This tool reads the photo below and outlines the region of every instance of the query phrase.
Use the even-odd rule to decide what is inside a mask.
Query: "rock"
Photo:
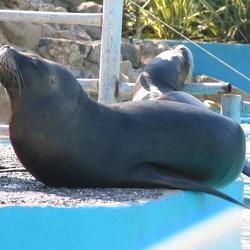
[[[100,62],[101,46],[101,41],[96,41],[91,43],[92,45],[90,52],[87,58],[86,58],[89,62],[97,64],[101,63]]]
[[[43,1],[41,0],[28,0],[30,1],[24,0],[4,0],[5,4],[6,2],[6,7],[12,9],[29,10],[37,11],[39,7],[40,4],[43,4]]]
[[[64,30],[57,30],[55,33],[55,37],[60,38],[62,38],[70,40],[79,40],[86,41],[90,41],[93,39],[85,32],[80,32],[66,29]]]
[[[20,23],[12,22],[1,22],[1,29],[3,33],[7,39],[11,43],[15,45],[24,47],[30,50],[35,51],[38,43],[41,37],[46,36],[53,36],[55,29],[52,25],[44,24],[27,23],[19,22]]]
[[[99,78],[99,70],[101,47],[101,41],[96,41],[92,42],[80,40],[74,40],[54,38],[44,38],[39,40],[39,44],[37,50],[42,57],[58,62],[66,66],[70,67],[73,71],[76,77],[82,77],[87,76],[90,78]],[[133,69],[132,63],[134,59],[134,55],[131,53],[126,53],[126,57],[132,56],[132,58],[128,58],[128,60],[122,64],[122,73],[127,76],[126,81],[133,82],[134,83],[140,72]],[[135,45],[128,46],[132,51],[136,51]],[[69,32],[68,39],[71,35]]]
[[[127,82],[134,83],[139,75],[142,71],[141,69],[139,70],[137,70],[133,69],[132,64],[131,62],[127,60],[128,61],[121,61],[120,64],[120,70],[122,73],[123,74],[129,78],[125,81]]]
[[[102,30],[102,28],[97,26],[86,26],[88,25],[84,26],[87,34],[94,40],[101,40]]]
[[[120,71],[119,74],[119,82],[129,82],[129,77],[124,74]]]
[[[82,2],[86,2],[82,0],[53,0],[53,4],[57,7],[59,7],[59,6],[64,8],[69,11],[75,12],[77,10],[77,6],[79,6]]]
[[[163,42],[159,41],[146,41],[140,40],[135,43],[136,48],[140,51],[141,56],[140,60],[140,64],[139,67],[142,68],[146,65],[157,56],[157,55],[166,50],[169,50],[171,47],[167,44]]]
[[[128,76],[132,70],[133,68],[132,69],[132,64],[131,62],[127,60],[128,61],[122,61],[120,64],[120,71],[124,74]]]
[[[40,54],[42,57],[62,63],[72,71],[78,77],[99,78],[99,69],[101,45],[100,41],[101,37],[101,27],[86,26],[80,25],[54,24],[25,23],[11,22],[2,22],[0,28],[2,32],[0,32],[0,41],[1,45],[5,44],[9,44],[22,51],[29,51]],[[81,12],[102,12],[102,5],[91,2],[82,2],[82,0],[9,0],[11,1],[4,0],[4,6],[11,7],[17,9],[24,9],[54,12],[59,11],[75,10]],[[132,44],[127,41],[123,41],[121,47],[122,49],[121,54],[123,60],[130,61],[132,65],[126,73],[126,81],[133,81],[137,77],[137,73],[133,68],[138,68],[140,64],[140,50],[137,46]]]
[[[54,58],[54,61],[56,61],[65,65],[70,65],[75,66],[82,67],[84,60],[87,56],[89,53],[91,48],[91,44],[88,44],[83,42],[64,39],[57,39],[59,38],[51,39],[47,39],[45,38],[40,40],[38,47],[38,52],[41,53],[41,48],[43,48],[42,53],[46,52],[49,53],[40,55],[46,58]],[[45,51],[44,47],[46,47]]]
[[[102,13],[103,9],[102,5],[98,4],[94,2],[82,2],[77,8],[77,12],[82,13]],[[99,40],[101,39],[102,29],[101,27],[95,26],[86,26],[88,25],[84,26],[87,34],[94,40]]]
[[[61,7],[55,7],[55,11],[58,12],[67,12],[67,10],[65,8]]]
[[[99,72],[99,61],[98,56],[100,48],[98,48],[98,43],[94,43],[94,46],[92,43],[84,41],[77,41],[64,39],[52,38],[44,38],[39,40],[39,44],[37,50],[42,57],[55,61],[64,65],[69,69],[70,69],[75,76],[81,78],[98,78]]]
[[[3,33],[2,29],[1,31],[0,29],[0,47],[4,45],[9,44],[8,40],[7,39]]]
[[[2,1],[0,1],[0,9],[5,9],[6,7],[4,2]]]
[[[42,3],[44,4],[40,4],[38,10],[41,11],[51,12],[55,12],[55,6],[52,4]]]
[[[221,105],[213,101],[209,100],[204,100],[204,104],[212,111],[216,113],[222,114],[221,113]]]
[[[236,94],[241,95],[242,101],[248,101],[249,103],[250,99],[250,96],[247,92],[243,91],[240,89],[233,86],[232,89],[231,94]]]
[[[46,4],[53,4],[54,6],[53,2],[54,4],[54,0],[43,0],[42,2]]]
[[[26,23],[18,22],[20,23],[8,22],[1,22],[1,28],[4,34],[8,40],[12,43],[16,45],[21,46],[25,45],[26,48],[33,50],[35,50],[36,47],[39,40],[42,36],[42,25],[39,25],[31,23]]]
[[[4,87],[0,84],[0,124],[8,124],[9,117],[10,113],[10,103],[9,98],[6,92]]]
[[[133,44],[127,41],[122,41],[121,48],[122,59],[123,61],[130,60],[134,68],[139,68],[140,64],[141,53],[139,49]]]
[[[103,9],[103,6],[94,2],[90,2],[92,1],[88,2],[84,2],[80,4],[77,8],[77,11],[83,13],[102,13]]]
[[[215,82],[220,82],[221,80],[214,78],[210,76],[204,75],[198,75],[197,77],[196,75],[195,82],[200,83],[204,83],[202,82],[206,83],[211,82],[217,83]]]
[[[61,7],[56,7],[51,3],[42,3],[44,4],[40,4],[38,9],[39,11],[54,12],[67,12],[67,10],[65,8]]]

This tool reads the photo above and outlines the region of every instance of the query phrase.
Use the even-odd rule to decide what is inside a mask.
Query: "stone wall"
[[[47,24],[43,24],[15,22],[0,22],[0,45],[9,44],[22,51],[26,51],[35,53],[45,58],[56,61],[68,67],[76,77],[98,78],[99,72],[100,47],[101,31],[101,27],[85,26],[81,25]],[[85,2],[74,0],[42,0],[0,0],[0,9],[28,10],[39,11],[64,12],[93,12],[98,13],[102,12],[102,6],[93,2]],[[129,41],[123,40],[121,48],[121,56],[122,60],[129,60],[132,64],[134,69],[138,69],[140,65],[140,49],[136,46],[132,45]]]

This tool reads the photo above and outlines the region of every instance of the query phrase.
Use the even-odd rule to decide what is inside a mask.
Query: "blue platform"
[[[173,250],[190,249],[240,249],[240,241],[242,221],[242,208],[216,197],[202,193],[178,191],[170,191],[163,197],[154,201],[121,204],[64,208],[54,207],[12,206],[0,207],[0,249],[5,250],[35,250],[90,249],[116,250],[129,249],[169,249]],[[239,180],[222,190],[238,200],[243,201],[243,180]]]

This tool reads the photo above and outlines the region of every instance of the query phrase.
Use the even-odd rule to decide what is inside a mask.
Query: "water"
[[[11,144],[9,140],[7,139],[0,139],[0,145],[3,146],[9,146]]]

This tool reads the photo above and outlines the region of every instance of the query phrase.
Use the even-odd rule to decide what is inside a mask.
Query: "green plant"
[[[130,27],[130,33],[139,34],[141,37],[167,39],[181,39],[180,35],[174,32],[157,20],[148,15],[147,12],[153,14],[179,32],[191,39],[207,41],[227,41],[250,42],[250,0],[163,0],[137,1],[145,11],[140,10],[140,16],[137,9],[129,0],[125,0],[124,5],[125,11],[128,11],[130,17],[128,23],[124,23],[124,27]]]

